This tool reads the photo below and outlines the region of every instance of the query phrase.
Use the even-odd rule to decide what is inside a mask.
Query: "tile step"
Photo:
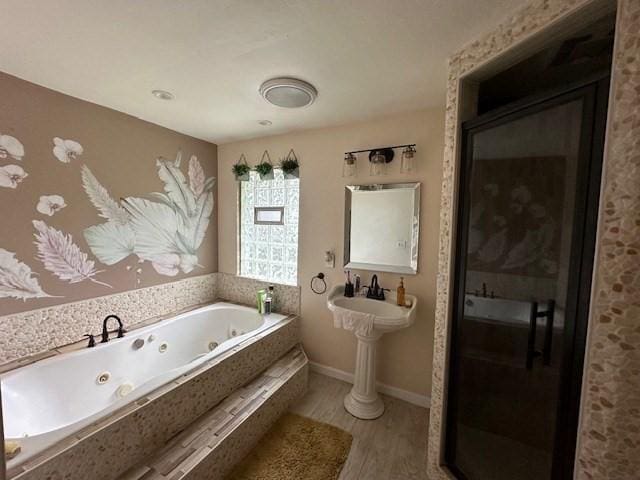
[[[256,378],[230,395],[215,407],[206,413],[139,465],[130,469],[121,476],[119,480],[171,480],[222,479],[251,449],[282,413],[286,411],[293,400],[300,397],[306,390],[308,371],[308,360],[302,346],[297,345]]]

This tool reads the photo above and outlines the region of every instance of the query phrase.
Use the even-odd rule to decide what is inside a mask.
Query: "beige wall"
[[[132,255],[110,266],[98,260],[83,236],[85,228],[106,223],[83,189],[81,167],[87,165],[116,202],[122,197],[143,197],[152,192],[163,192],[164,183],[159,179],[156,157],[175,159],[178,149],[183,151],[182,173],[188,178],[187,169],[190,156],[196,155],[207,177],[217,175],[217,153],[215,145],[184,135],[109,109],[38,86],[0,72],[0,135],[15,137],[24,146],[24,156],[20,160],[6,150],[7,137],[0,137],[0,169],[14,164],[28,174],[14,189],[7,185],[6,170],[0,171],[0,216],[0,247],[3,251],[0,260],[0,316],[165,283],[189,276],[217,272],[217,250],[216,211],[214,207],[206,234],[197,254],[199,265],[188,274],[181,272],[174,276],[159,274],[149,262],[139,263],[136,255]],[[58,277],[37,258],[33,220],[41,221],[65,235],[71,235],[72,241],[99,273],[92,277],[97,283],[87,279],[75,283]],[[16,267],[4,251],[11,253],[32,272],[28,277],[51,296],[22,299],[12,298],[7,292],[16,292],[16,288],[7,288],[7,269]],[[53,152],[55,137],[74,140],[82,145],[83,153],[69,162],[61,162]],[[36,207],[42,195],[62,195],[67,206],[51,216],[39,212]],[[19,337],[26,340],[23,331]]]
[[[344,187],[349,184],[387,183],[413,181],[421,181],[421,217],[419,263],[419,274],[406,277],[407,292],[417,296],[419,304],[416,322],[411,328],[383,336],[379,344],[378,379],[383,383],[423,395],[430,395],[430,389],[439,217],[439,204],[443,147],[444,109],[439,108],[384,118],[369,122],[261,138],[219,146],[219,268],[221,272],[236,273],[237,187],[230,169],[243,152],[251,165],[257,164],[265,148],[275,161],[293,148],[299,158],[301,181],[299,257],[299,283],[302,287],[302,339],[311,361],[349,372],[354,370],[356,340],[352,333],[334,328],[332,317],[326,306],[326,295],[315,295],[309,288],[310,279],[319,272],[326,273],[329,288],[344,281],[342,265],[343,249]],[[345,151],[414,142],[417,146],[417,172],[410,175],[399,175],[399,155],[391,165],[389,175],[382,177],[369,177],[366,155],[359,156],[357,179],[342,179],[342,161]],[[397,288],[399,274],[381,274],[380,283],[387,288]],[[323,252],[330,249],[336,250],[336,267],[332,270],[324,266]],[[359,271],[366,282],[373,272]]]

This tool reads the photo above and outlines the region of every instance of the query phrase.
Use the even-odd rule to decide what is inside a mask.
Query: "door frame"
[[[453,354],[459,336],[458,317],[464,309],[464,304],[467,239],[469,222],[470,168],[472,164],[472,144],[469,140],[471,135],[582,97],[585,101],[582,116],[584,127],[580,133],[579,159],[576,182],[575,218],[573,224],[569,283],[566,297],[573,300],[566,305],[563,352],[555,430],[551,479],[556,480],[572,478],[576,448],[582,381],[595,246],[608,100],[610,72],[606,71],[586,77],[580,81],[522,99],[462,123],[457,206],[456,234],[454,253],[450,330],[449,372],[447,378],[447,393],[448,405],[446,411],[444,445],[444,464],[459,480],[467,479],[453,462],[456,432],[455,412],[458,404],[458,394],[453,380],[459,372],[458,358]]]

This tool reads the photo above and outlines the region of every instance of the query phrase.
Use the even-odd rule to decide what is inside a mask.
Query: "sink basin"
[[[352,297],[344,297],[344,286],[341,285],[334,288],[329,295],[328,302],[328,307],[333,313],[339,307],[348,310],[365,314],[370,314],[374,316],[374,329],[382,333],[408,327],[414,323],[417,303],[416,297],[411,295],[405,295],[405,298],[410,301],[412,306],[409,308],[396,305],[396,293],[389,293],[385,301],[370,299],[362,296]]]
[[[354,416],[361,419],[376,419],[384,413],[384,404],[376,391],[376,354],[377,342],[383,334],[411,326],[415,320],[417,303],[416,297],[411,295],[405,295],[406,299],[411,302],[411,307],[397,306],[395,293],[390,293],[384,301],[358,296],[349,298],[344,296],[344,286],[340,285],[336,287],[330,292],[327,303],[329,310],[333,312],[336,321],[336,325],[353,331],[357,339],[356,365],[354,375],[354,386],[344,400],[345,409]],[[343,322],[342,317],[345,313],[354,322]],[[373,319],[373,328],[371,328],[371,319]],[[366,327],[361,329],[362,323]]]

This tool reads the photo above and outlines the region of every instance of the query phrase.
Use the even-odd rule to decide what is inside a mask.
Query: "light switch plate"
[[[324,262],[325,267],[330,268],[334,268],[335,266],[335,256],[333,252],[334,251],[325,251]]]

